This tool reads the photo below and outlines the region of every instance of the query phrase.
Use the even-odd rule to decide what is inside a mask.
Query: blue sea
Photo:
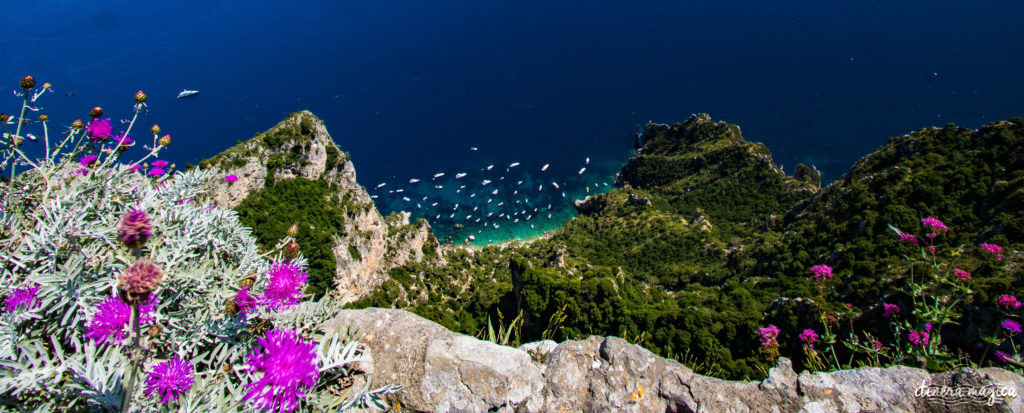
[[[636,124],[680,121],[699,111],[741,126],[746,139],[765,142],[788,173],[800,162],[817,166],[830,181],[892,137],[923,127],[953,123],[971,127],[1024,113],[1024,1],[707,1],[428,1],[149,1],[59,0],[7,4],[0,16],[4,63],[0,68],[0,90],[14,90],[25,73],[55,86],[39,105],[64,127],[98,104],[114,119],[130,117],[133,92],[142,89],[151,97],[141,125],[157,123],[175,138],[165,157],[173,163],[197,162],[272,126],[293,111],[308,109],[323,119],[338,145],[352,155],[360,181],[376,198],[382,213],[406,209],[431,221],[440,236],[459,241],[473,234],[479,243],[527,236],[552,229],[574,214],[570,200],[606,190],[631,151]],[[16,114],[21,100],[10,95],[0,102],[0,111]],[[174,97],[182,89],[198,89],[202,93],[186,100]]]

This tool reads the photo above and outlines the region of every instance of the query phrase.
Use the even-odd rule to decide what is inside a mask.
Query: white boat
[[[461,178],[466,176],[468,174],[466,173],[457,173],[456,175],[456,179],[461,179]]]
[[[179,98],[183,98],[192,96],[197,94],[200,92],[197,90],[189,90],[185,89],[187,90],[183,90],[176,96]]]
[[[413,178],[409,180],[410,185],[411,184],[414,184],[420,182],[420,179]]]
[[[433,179],[437,180],[436,179],[444,176],[446,174],[442,172],[441,172],[433,175]]]
[[[545,171],[549,168],[549,164],[545,164],[541,169],[541,171]]]

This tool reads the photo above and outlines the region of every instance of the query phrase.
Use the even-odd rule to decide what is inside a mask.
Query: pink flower
[[[813,329],[806,329],[799,335],[799,339],[803,341],[805,346],[813,349],[814,343],[818,340],[819,336]]]
[[[37,293],[39,288],[39,284],[34,284],[30,287],[16,289],[9,295],[5,299],[5,312],[12,312],[18,309],[27,309],[32,307],[38,303]]]
[[[127,169],[130,171],[137,171],[142,169],[142,166],[141,166],[137,164],[131,166]]]
[[[1002,252],[1003,248],[995,244],[989,244],[985,243],[980,246],[990,254],[994,256],[999,260],[1002,260],[1003,256]]]
[[[99,158],[95,155],[87,155],[80,158],[79,162],[81,166],[85,168],[90,166],[93,162],[94,162]]]
[[[234,299],[234,303],[238,306],[240,312],[243,316],[255,309],[258,303],[256,299],[250,295],[248,291],[249,287],[248,286],[241,289],[236,295]]]
[[[285,330],[274,330],[267,333],[265,337],[257,339],[257,345],[253,352],[248,355],[248,371],[262,374],[259,380],[245,385],[249,390],[242,399],[251,403],[260,411],[281,412],[291,412],[298,408],[299,400],[306,397],[306,391],[314,387],[320,375],[316,363],[316,342],[307,341],[298,335],[297,331]]]
[[[818,282],[831,280],[833,276],[833,272],[832,268],[826,265],[814,265],[811,269],[816,281]]]
[[[192,388],[193,380],[193,367],[191,363],[179,357],[175,357],[167,361],[156,364],[150,372],[148,377],[145,381],[145,393],[146,397],[151,397],[155,395],[160,398],[160,402],[165,404],[169,401],[175,401],[182,395]]]
[[[997,302],[999,306],[1003,307],[1006,311],[1019,309],[1021,306],[1021,304],[1015,296],[1004,294],[998,298]]]
[[[929,331],[930,332],[932,328],[932,324],[928,323],[926,323],[925,326],[925,331]]]
[[[777,338],[780,332],[779,328],[773,325],[769,325],[768,327],[763,328],[759,328],[758,334],[762,347],[766,347],[777,344]]]
[[[888,318],[892,316],[901,312],[901,310],[899,306],[895,304],[883,303],[883,317]]]
[[[157,168],[161,168],[161,169],[167,166],[168,164],[169,163],[163,160],[157,160],[153,162],[152,163],[151,165]]]
[[[877,340],[873,342],[873,345],[876,350],[879,349],[880,349],[883,347],[883,343]]]
[[[929,234],[930,239],[935,237],[939,233],[948,231],[948,227],[944,223],[937,219],[931,217],[927,217],[920,220],[925,227],[933,232],[933,234]]]
[[[1022,333],[1022,325],[1014,320],[1008,319],[1002,322],[1002,327],[1012,334]]]
[[[930,337],[929,333],[922,331],[911,331],[908,335],[908,339],[912,344],[922,347],[928,345]]]
[[[130,320],[131,308],[115,295],[108,298],[97,306],[97,311],[87,326],[87,330],[84,337],[92,340],[97,344],[109,341],[119,345],[127,335],[128,324]],[[156,295],[151,295],[149,300],[141,305],[139,311],[139,318],[140,324],[145,324],[153,321],[151,314],[155,309],[156,303]]]
[[[260,303],[276,310],[294,305],[300,302],[304,285],[308,278],[308,274],[300,266],[286,262],[274,263],[267,274],[269,278],[268,284],[265,292],[260,298]]]
[[[971,273],[969,273],[961,269],[954,269],[954,275],[961,281],[967,281],[971,279]]]
[[[1008,363],[1010,360],[1014,360],[1012,356],[1002,351],[996,351],[995,354],[998,360],[999,360],[1004,363]]]
[[[902,233],[900,236],[900,242],[908,244],[916,244],[919,242],[918,241],[917,237],[911,234],[907,233]]]
[[[936,247],[934,246],[930,246],[926,247],[926,249],[930,254],[934,255],[936,252]]]
[[[124,146],[129,146],[133,144],[134,142],[130,136],[124,133],[123,133],[115,137],[114,136],[114,141],[118,143],[119,145]]]
[[[151,168],[147,174],[153,177],[158,177],[163,175],[166,174],[166,171],[160,168],[157,167]]]
[[[239,179],[238,178],[237,176],[232,174],[233,175],[228,175],[224,177],[224,180],[228,182],[235,182]]]
[[[112,136],[112,127],[109,118],[107,119],[93,119],[85,129],[88,134],[91,141],[95,142],[105,140]]]

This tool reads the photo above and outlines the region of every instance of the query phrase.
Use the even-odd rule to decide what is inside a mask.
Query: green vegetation
[[[761,354],[755,332],[770,322],[781,327],[783,337],[798,344],[782,346],[781,353],[800,363],[798,335],[805,328],[821,329],[821,305],[803,298],[817,295],[809,267],[825,263],[838,269],[833,304],[854,306],[858,324],[877,324],[879,300],[904,287],[907,267],[898,265],[899,246],[887,224],[908,230],[919,230],[921,217],[932,215],[956,225],[939,247],[992,242],[1017,250],[1024,235],[1024,148],[1024,119],[988,125],[977,132],[955,127],[923,130],[894,140],[855,165],[851,172],[825,189],[819,189],[820,175],[811,168],[800,168],[799,179],[783,176],[764,145],[744,141],[737,127],[699,115],[676,125],[647,125],[643,148],[623,167],[621,187],[590,199],[588,211],[565,224],[550,237],[522,247],[458,249],[445,253],[446,266],[414,262],[391,272],[392,280],[354,306],[404,307],[462,333],[477,334],[500,314],[523,314],[521,332],[524,343],[541,338],[559,311],[566,316],[554,339],[580,338],[590,334],[613,335],[635,342],[661,355],[683,361],[701,372],[734,379],[760,377],[772,363]],[[996,268],[983,261],[964,259],[958,265],[976,274],[976,301],[990,307],[995,293],[1024,293],[1022,281],[1009,275],[1019,263]],[[965,341],[947,341],[951,348],[974,352]]]
[[[342,236],[346,210],[337,197],[337,186],[321,180],[313,181],[299,177],[277,181],[256,192],[250,193],[236,209],[241,222],[252,229],[262,248],[271,249],[279,239],[285,237],[289,226],[297,223],[300,230],[296,239],[303,254],[309,261],[308,270],[310,277],[307,292],[319,295],[330,289],[335,275],[336,264],[332,251],[335,236]]]

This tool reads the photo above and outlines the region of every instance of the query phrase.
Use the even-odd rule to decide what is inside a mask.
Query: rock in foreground
[[[989,411],[1024,411],[1024,404],[1017,396],[1024,388],[1024,377],[1004,370],[992,368],[935,374],[911,367],[863,368],[825,373],[795,373],[789,360],[781,357],[765,381],[730,381],[702,376],[674,360],[658,357],[649,351],[618,338],[593,336],[585,340],[565,341],[546,353],[552,343],[526,344],[518,350],[458,334],[403,310],[371,309],[341,311],[333,322],[357,327],[371,357],[361,368],[371,374],[374,386],[388,383],[406,386],[396,399],[404,408],[416,411],[453,412],[476,412],[506,409],[529,412],[594,411],[680,412],[806,411],[810,412]],[[995,391],[991,407],[987,395],[973,399],[928,397],[920,386],[946,386],[963,391],[970,388]]]

